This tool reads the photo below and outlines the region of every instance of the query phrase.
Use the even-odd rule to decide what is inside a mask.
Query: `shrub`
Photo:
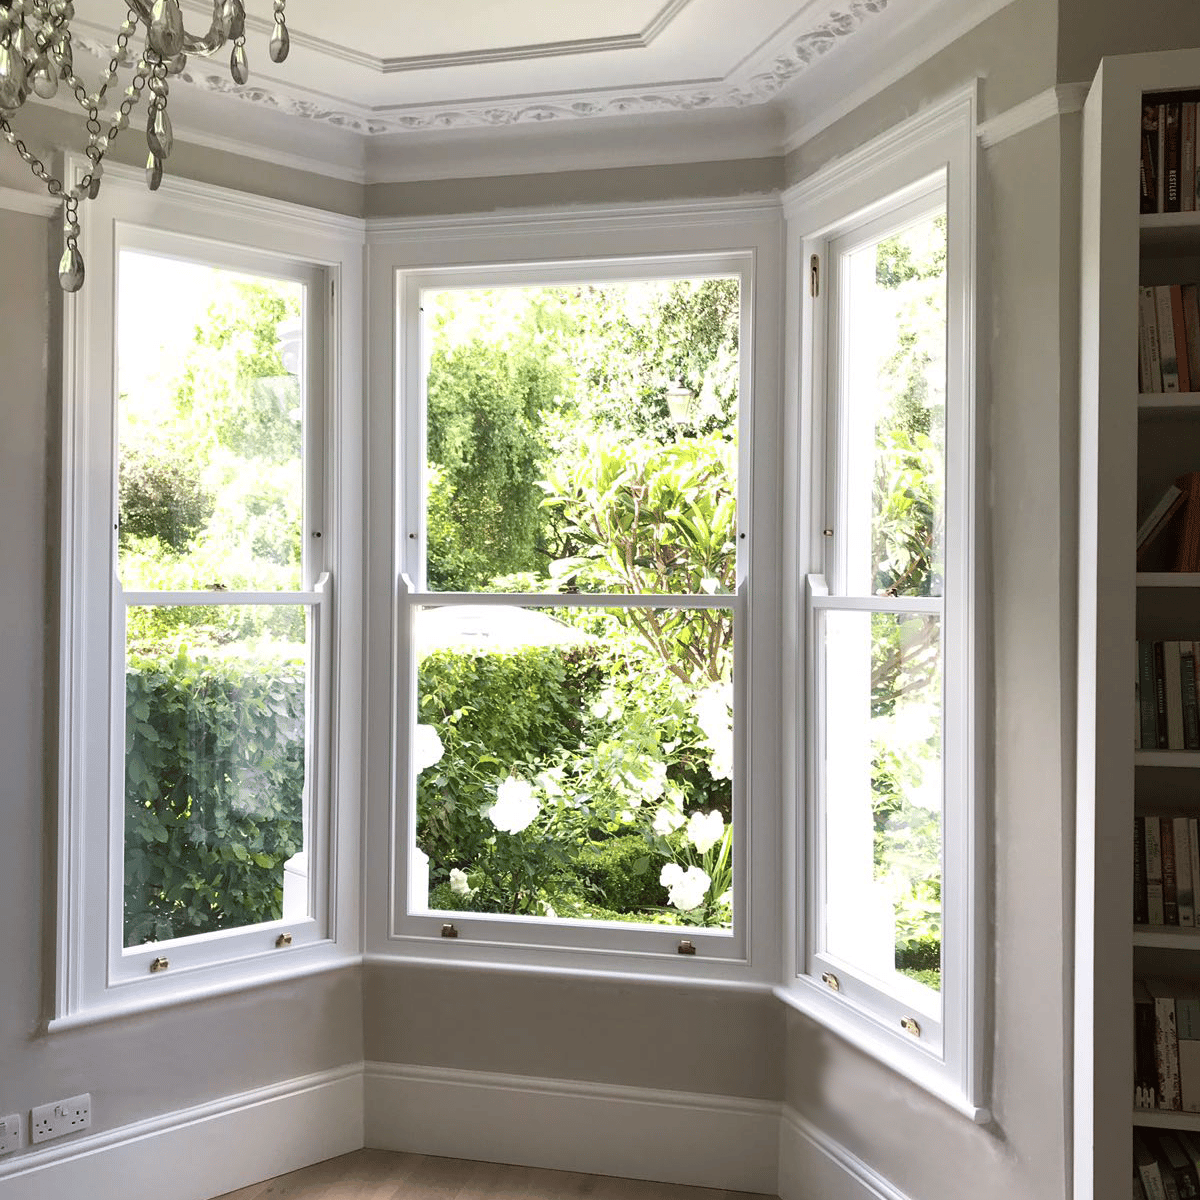
[[[636,909],[666,907],[667,891],[659,881],[659,875],[668,858],[649,846],[644,837],[636,834],[587,844],[574,861],[577,873],[587,893],[609,909],[625,912]]]
[[[125,945],[255,924],[282,916],[283,864],[303,846],[305,672],[303,664],[286,658],[243,660],[190,656],[182,650],[173,658],[130,655],[126,684],[125,839]]]
[[[128,453],[122,457],[119,482],[120,536],[123,546],[132,538],[157,538],[160,545],[176,552],[182,552],[207,523],[214,511],[215,499],[202,485],[197,467],[191,460],[164,452],[160,458],[144,453]]]

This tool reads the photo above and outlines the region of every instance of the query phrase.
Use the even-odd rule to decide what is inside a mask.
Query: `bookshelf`
[[[1079,597],[1075,939],[1074,1194],[1104,1200],[1129,1197],[1134,1164],[1134,1130],[1200,1132],[1200,1113],[1134,1107],[1133,980],[1153,976],[1200,982],[1200,928],[1132,925],[1134,816],[1169,813],[1200,817],[1200,750],[1134,750],[1134,642],[1200,638],[1200,573],[1175,573],[1167,556],[1150,556],[1138,572],[1134,550],[1134,529],[1176,477],[1200,469],[1200,390],[1162,394],[1139,389],[1139,289],[1200,282],[1200,212],[1140,213],[1138,168],[1142,156],[1142,95],[1200,88],[1200,50],[1105,58],[1084,109],[1081,247]]]

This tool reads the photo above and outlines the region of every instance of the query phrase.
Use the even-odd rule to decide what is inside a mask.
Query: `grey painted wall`
[[[1092,81],[1102,56],[1200,46],[1200,7],[1192,0],[1156,0],[1149,5],[1130,0],[1059,0],[1058,76],[1061,82]]]
[[[360,1060],[362,1045],[361,971],[356,968],[98,1026],[48,1035],[41,1030],[50,1005],[53,937],[52,869],[54,844],[52,782],[42,755],[54,756],[53,720],[43,715],[50,685],[42,652],[55,606],[46,568],[58,543],[47,478],[57,454],[56,400],[48,397],[48,366],[59,347],[51,338],[49,266],[59,247],[49,245],[50,222],[0,210],[0,243],[4,248],[3,285],[0,289],[0,393],[4,430],[0,449],[0,667],[0,1011],[0,1112],[8,1113],[84,1091],[93,1093],[94,1128],[101,1130],[253,1087]]]

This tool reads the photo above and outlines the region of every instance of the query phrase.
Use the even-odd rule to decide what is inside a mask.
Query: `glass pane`
[[[942,685],[940,619],[932,615],[904,615],[826,610],[823,615],[826,718],[824,753],[825,952],[885,981],[900,973],[940,991],[942,843]]]
[[[638,594],[732,593],[735,583],[740,284],[735,277],[563,286],[449,290],[423,293],[427,362],[426,587],[434,591],[592,592]]]
[[[302,606],[130,607],[127,614],[124,941],[131,946],[309,914],[308,868],[305,848],[307,644],[307,609]]]
[[[297,590],[302,586],[304,287],[300,283],[234,273],[201,264],[125,250],[120,255],[118,304],[119,574],[125,590]]]
[[[946,355],[946,218],[943,210],[842,256],[843,304],[843,415],[846,593],[852,595],[941,596],[943,578]]]
[[[418,720],[412,747],[417,782],[416,872],[429,880],[412,892],[431,909],[716,928],[729,927],[732,917],[732,783],[733,765],[732,610],[536,609],[511,606],[453,606],[417,610],[414,632],[418,655]]]

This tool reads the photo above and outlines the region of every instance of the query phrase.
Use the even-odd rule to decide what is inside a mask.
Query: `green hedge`
[[[172,658],[130,655],[126,681],[125,844],[125,945],[131,945],[247,925],[282,916],[283,862],[302,849],[305,669],[295,659],[192,657],[182,652]]]

